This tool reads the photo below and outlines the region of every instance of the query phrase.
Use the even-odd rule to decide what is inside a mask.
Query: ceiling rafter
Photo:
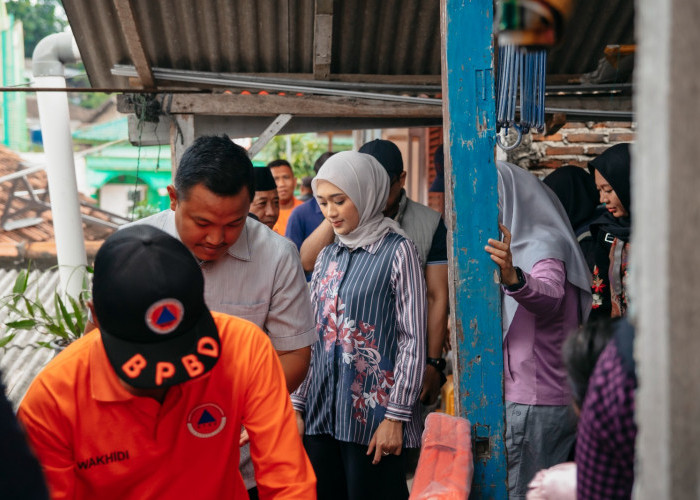
[[[142,44],[142,37],[139,31],[139,26],[137,25],[131,0],[114,0],[114,2],[130,56],[138,74],[141,86],[147,89],[155,89],[156,85],[151,66]],[[129,80],[132,85],[134,80]]]

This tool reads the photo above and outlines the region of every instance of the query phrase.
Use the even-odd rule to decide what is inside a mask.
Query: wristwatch
[[[427,357],[426,360],[426,364],[429,365],[433,366],[437,371],[442,372],[443,372],[446,366],[446,360],[442,358],[435,358]]]
[[[522,288],[526,283],[524,275],[522,270],[518,267],[514,267],[518,281],[512,285],[504,285],[505,289],[510,292],[514,292]]]
[[[446,381],[446,375],[444,374],[444,370],[446,366],[446,360],[442,358],[436,358],[426,357],[426,364],[434,367],[438,371],[440,378],[440,388],[444,385]]]

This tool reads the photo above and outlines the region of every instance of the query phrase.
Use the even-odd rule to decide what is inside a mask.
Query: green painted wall
[[[86,156],[86,179],[90,187],[94,189],[97,194],[95,199],[99,200],[99,191],[102,186],[109,183],[143,185],[147,185],[146,203],[161,210],[169,207],[167,192],[164,190],[171,181],[171,171],[170,150],[169,146],[155,146],[138,148],[127,144],[107,147],[97,152]]]
[[[0,6],[0,53],[2,57],[0,80],[1,86],[8,87],[22,85],[28,83],[24,76],[24,56],[22,23],[7,14],[4,2]],[[26,120],[26,96],[24,92],[0,92],[0,115],[2,119],[0,126],[0,142],[11,149],[19,151],[27,151],[29,146],[29,138]]]

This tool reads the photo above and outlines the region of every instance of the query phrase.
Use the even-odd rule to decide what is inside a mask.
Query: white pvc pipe
[[[77,298],[84,287],[85,269],[87,262],[75,171],[67,94],[63,92],[37,92],[37,97],[47,169],[47,173],[59,271],[61,292]],[[48,75],[34,75],[34,87],[65,88],[66,84],[63,74],[63,61],[54,61],[53,68],[60,68],[60,75],[54,70],[47,71]],[[49,35],[55,39],[61,41],[56,35]],[[35,49],[35,69],[37,52]]]

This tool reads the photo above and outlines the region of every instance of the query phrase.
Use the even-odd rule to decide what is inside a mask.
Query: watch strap
[[[525,286],[526,282],[525,277],[523,271],[519,267],[515,267],[514,269],[516,273],[518,280],[515,284],[511,285],[504,285],[505,289],[510,292],[514,292],[519,290]]]
[[[440,372],[444,371],[444,370],[446,366],[446,360],[442,358],[435,358],[427,357],[426,360],[426,365],[434,366],[433,367]]]

